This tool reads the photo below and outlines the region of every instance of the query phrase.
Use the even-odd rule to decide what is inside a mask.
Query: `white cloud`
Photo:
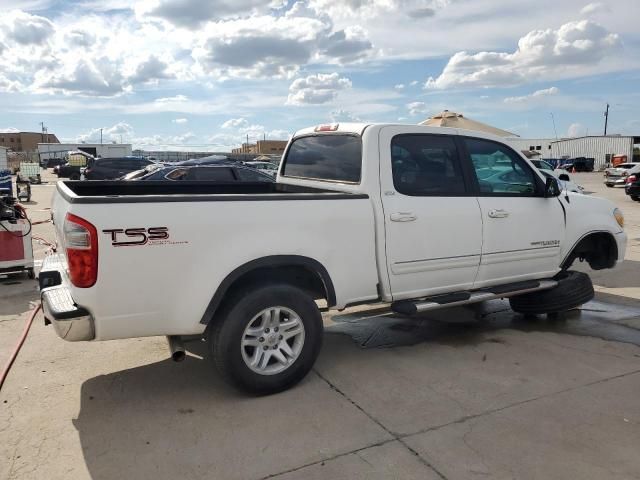
[[[53,23],[48,19],[44,17],[35,15],[19,10],[13,10],[3,13],[0,24],[5,32],[5,37],[21,45],[40,45],[47,41],[53,34],[55,30]]]
[[[226,121],[221,125],[221,128],[226,129],[235,129],[248,127],[249,125],[248,121],[244,118],[234,118]]]
[[[133,83],[144,83],[156,81],[163,79],[167,79],[174,78],[174,74],[169,71],[169,63],[152,54],[148,58],[137,65],[135,70],[128,80]]]
[[[405,15],[413,19],[420,19],[434,16],[436,12],[449,4],[449,0],[345,0],[341,1],[329,0],[310,0],[309,5],[318,12],[326,13],[333,18],[345,18],[349,19],[358,18],[363,18],[367,19],[389,15]]]
[[[584,6],[579,12],[584,16],[589,16],[600,13],[611,12],[609,6],[602,2],[593,2]]]
[[[188,97],[184,95],[181,94],[170,97],[163,97],[155,99],[154,102],[160,104],[168,104],[183,103],[188,101]]]
[[[0,77],[0,91],[22,91],[32,93],[62,93],[66,95],[95,96],[114,96],[131,91],[136,84],[156,84],[161,80],[178,78],[183,79],[193,78],[191,67],[194,61],[184,52],[183,35],[178,40],[166,41],[172,32],[164,31],[157,25],[137,24],[132,15],[101,16],[92,12],[81,15],[67,15],[63,13],[52,20],[20,11],[14,10],[0,16],[0,50],[3,62]]]
[[[405,85],[403,84],[397,84],[393,87],[397,90],[401,90],[405,88]]]
[[[83,59],[80,59],[70,71],[61,71],[52,76],[48,77],[45,72],[38,72],[37,76],[40,77],[40,81],[36,80],[38,87],[42,89],[49,89],[66,93],[73,93],[85,95],[110,96],[123,93],[128,89],[126,85],[125,80],[120,71],[105,58],[95,60],[95,62]]]
[[[322,56],[327,58],[329,62],[343,64],[356,61],[365,58],[373,47],[372,43],[368,39],[368,34],[361,26],[349,26],[342,30],[339,30],[329,35],[325,38],[320,38],[319,43],[320,51]]]
[[[152,17],[161,19],[178,26],[186,28],[194,28],[208,21],[214,21],[236,16],[247,15],[254,13],[265,13],[274,8],[282,6],[282,0],[269,1],[261,0],[141,0],[136,3],[135,8],[136,14],[140,17]]]
[[[0,128],[0,133],[19,133],[17,132],[21,131],[13,127],[8,127],[6,128]]]
[[[294,7],[284,15],[275,17],[266,15],[234,19],[206,25],[197,35],[195,47],[192,52],[192,56],[205,74],[219,78],[238,77],[247,78],[293,78],[302,65],[313,63],[330,63],[343,64],[363,60],[372,52],[373,46],[367,37],[367,32],[357,25],[351,25],[335,31],[331,22],[327,17],[312,16],[306,11]]]
[[[406,105],[409,112],[409,115],[412,116],[423,115],[427,113],[427,106],[424,102],[420,102],[418,101],[416,102],[412,102]]]
[[[110,127],[94,128],[77,136],[75,141],[79,142],[94,143],[100,142],[101,138],[101,130],[102,132],[102,142],[108,142],[115,141],[119,142],[121,139],[125,142],[130,141],[134,131],[132,126],[126,122],[122,121]]]
[[[89,47],[95,43],[96,39],[95,35],[93,33],[80,29],[74,29],[65,34],[65,38],[68,43],[73,46],[82,47]]]
[[[175,118],[177,119],[173,119],[172,122],[178,124],[184,124],[188,123],[188,119],[186,118]]]
[[[559,89],[556,87],[550,87],[550,88],[538,90],[535,91],[530,94],[522,96],[508,97],[504,99],[504,103],[521,103],[526,102],[533,99],[555,95],[559,93]]]
[[[567,136],[570,137],[575,137],[584,136],[585,134],[586,129],[583,124],[577,123],[572,123],[569,127],[567,132]]]
[[[137,137],[132,137],[130,141],[134,146],[139,148],[141,147],[150,149],[169,150],[181,150],[185,147],[187,147],[193,151],[193,146],[187,145],[198,137],[193,133],[189,132],[179,135],[156,135]],[[201,145],[196,145],[198,150],[202,150]]]
[[[329,74],[318,74],[310,75],[304,78],[297,78],[290,86],[287,104],[294,105],[317,104],[323,104],[335,100],[339,92],[346,89],[351,88],[352,84],[348,78],[339,76],[336,72]]]
[[[410,82],[410,86],[414,86],[418,85],[419,81],[418,80],[414,80]]]
[[[343,109],[338,109],[330,112],[330,118],[332,122],[361,122],[362,120],[351,112]]]
[[[430,77],[424,86],[428,88],[483,87],[512,86],[543,77],[547,78],[581,74],[596,66],[605,56],[617,51],[620,46],[619,36],[604,29],[601,25],[589,20],[565,23],[559,29],[533,30],[519,40],[517,49],[514,53],[496,52],[480,52],[473,55],[463,51],[455,54],[450,58],[442,73],[436,78]]]
[[[98,143],[102,140],[104,143],[115,142],[132,143],[135,148],[141,148],[165,150],[171,149],[176,150],[180,150],[184,148],[195,149],[189,144],[198,138],[194,133],[188,132],[176,135],[163,135],[159,134],[143,136],[136,135],[134,128],[127,122],[121,121],[110,127],[94,128],[76,136],[75,141],[89,143]]]

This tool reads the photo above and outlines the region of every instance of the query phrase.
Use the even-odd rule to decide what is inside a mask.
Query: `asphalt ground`
[[[324,350],[312,372],[295,388],[274,396],[255,398],[240,394],[222,382],[199,342],[191,343],[185,362],[171,362],[164,337],[102,342],[65,343],[38,317],[0,396],[0,478],[7,479],[260,479],[467,479],[471,478],[524,479],[640,479],[640,208],[640,203],[631,201],[621,189],[605,189],[601,173],[571,175],[591,193],[613,200],[625,213],[629,240],[625,263],[617,269],[591,273],[597,293],[595,300],[559,319],[526,319],[512,312],[505,301],[493,301],[474,309],[456,308],[408,320],[376,305],[325,314]],[[38,295],[35,282],[21,275],[0,278],[0,362],[7,358]],[[53,182],[33,187],[33,200],[27,207],[32,220],[48,219]],[[35,235],[53,239],[51,223],[33,226]],[[47,246],[34,244],[36,259],[41,259]],[[46,173],[45,183],[55,180]]]

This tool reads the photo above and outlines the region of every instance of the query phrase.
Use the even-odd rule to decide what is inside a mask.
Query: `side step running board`
[[[430,297],[420,300],[403,300],[392,303],[391,308],[395,312],[409,315],[449,307],[469,304],[501,298],[505,298],[531,292],[553,288],[558,284],[555,280],[542,280],[540,281],[529,281],[487,288],[487,289],[468,292],[461,292]]]

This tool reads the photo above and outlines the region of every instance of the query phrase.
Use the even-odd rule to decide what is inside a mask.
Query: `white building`
[[[38,152],[41,160],[53,158],[62,158],[70,151],[80,150],[90,154],[96,157],[108,158],[128,156],[132,155],[132,144],[105,143],[101,144],[85,143],[62,143],[58,144],[48,143],[38,143]]]
[[[594,167],[596,170],[604,168],[607,163],[610,162],[612,156],[621,154],[627,156],[627,162],[631,162],[633,158],[633,149],[635,141],[639,137],[621,136],[587,136],[561,140],[552,143],[551,158],[573,158],[580,157],[595,158]]]
[[[594,159],[594,168],[598,170],[604,168],[613,155],[626,155],[628,163],[632,161],[634,144],[640,143],[640,137],[611,135],[605,136],[591,136],[557,139],[534,139],[512,138],[506,140],[515,148],[520,151],[529,150],[539,152],[542,159],[565,159],[583,157]]]

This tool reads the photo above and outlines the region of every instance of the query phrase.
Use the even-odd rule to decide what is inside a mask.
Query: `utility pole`
[[[609,108],[610,106],[607,102],[606,106],[606,110],[604,113],[605,118],[604,133],[605,137],[607,134],[607,128],[608,122]]]
[[[550,114],[550,117],[551,115],[554,131],[554,135],[555,133],[556,142],[558,139],[557,132],[555,122],[554,115],[552,111]]]
[[[44,122],[39,122],[39,123],[41,126],[41,143],[45,143],[44,141],[45,127]]]

